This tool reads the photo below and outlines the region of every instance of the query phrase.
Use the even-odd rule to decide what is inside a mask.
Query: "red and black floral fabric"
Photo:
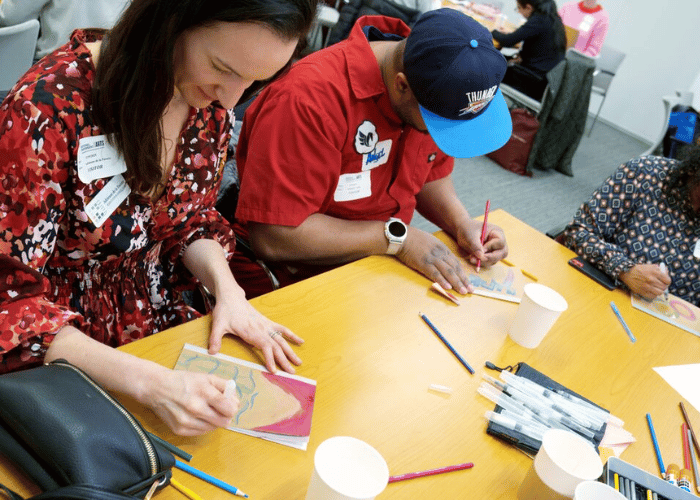
[[[79,139],[102,134],[93,124],[90,111],[91,91],[95,68],[85,43],[98,39],[98,33],[77,30],[68,44],[38,62],[18,83],[0,106],[0,373],[41,363],[45,350],[58,329],[70,323],[100,342],[115,347],[197,317],[198,313],[186,305],[181,294],[195,285],[179,258],[189,243],[201,237],[220,241],[229,256],[234,251],[234,233],[214,208],[232,122],[231,112],[217,106],[191,110],[178,143],[175,162],[162,196],[155,202],[133,191],[99,228],[86,216],[85,207],[111,178],[98,179],[87,184],[79,181],[76,162]]]

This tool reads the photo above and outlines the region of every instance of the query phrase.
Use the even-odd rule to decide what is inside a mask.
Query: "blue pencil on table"
[[[424,314],[419,312],[419,315],[423,320],[439,338],[457,358],[469,372],[470,374],[474,374],[476,372],[474,370],[468,363],[452,346],[447,340],[433,324]]]
[[[655,451],[658,465],[662,479],[664,477],[666,470],[662,459],[660,450],[659,446],[650,414],[647,412],[646,416],[650,433]]]
[[[631,341],[632,342],[636,342],[636,338],[633,334],[624,320],[615,303],[612,300],[610,303],[611,307]]]
[[[175,466],[180,469],[196,477],[216,486],[225,491],[241,497],[248,498],[248,495],[244,493],[239,489],[201,471],[193,467],[178,460],[175,460]]]

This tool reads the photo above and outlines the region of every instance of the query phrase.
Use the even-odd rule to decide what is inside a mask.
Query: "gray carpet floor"
[[[574,176],[570,177],[555,171],[533,171],[533,177],[525,177],[506,170],[486,157],[456,160],[453,179],[459,197],[473,217],[482,216],[486,201],[490,198],[491,210],[503,209],[538,230],[544,233],[568,223],[583,201],[587,200],[596,188],[622,163],[647,151],[648,145],[598,120],[590,137],[584,136],[574,156],[572,168]],[[430,232],[437,231],[437,227],[416,213],[411,225]]]

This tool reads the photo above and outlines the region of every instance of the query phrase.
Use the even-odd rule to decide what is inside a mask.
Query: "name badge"
[[[127,170],[125,162],[116,149],[107,140],[107,135],[97,135],[99,136],[85,137],[80,139],[78,148],[77,163],[78,177],[83,183],[87,184],[97,179],[116,176],[123,173]]]
[[[370,171],[365,171],[360,173],[344,174],[340,176],[334,195],[334,201],[339,202],[350,201],[370,197],[371,195],[371,182]]]
[[[694,257],[700,259],[700,240],[697,240],[695,246],[694,245],[693,255]]]
[[[591,28],[595,20],[594,16],[588,14],[583,17],[583,18],[578,28],[579,31],[584,32],[588,32]]]
[[[131,191],[129,186],[126,182],[122,175],[115,175],[99,192],[88,204],[85,208],[85,212],[96,227],[100,227],[129,195]]]
[[[370,170],[386,163],[390,154],[392,143],[392,139],[378,142],[373,151],[370,152],[363,155],[362,171]]]

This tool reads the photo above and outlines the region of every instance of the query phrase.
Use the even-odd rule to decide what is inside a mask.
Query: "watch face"
[[[391,221],[388,226],[389,233],[394,237],[401,238],[405,236],[407,231],[405,226],[403,223],[396,221]]]

